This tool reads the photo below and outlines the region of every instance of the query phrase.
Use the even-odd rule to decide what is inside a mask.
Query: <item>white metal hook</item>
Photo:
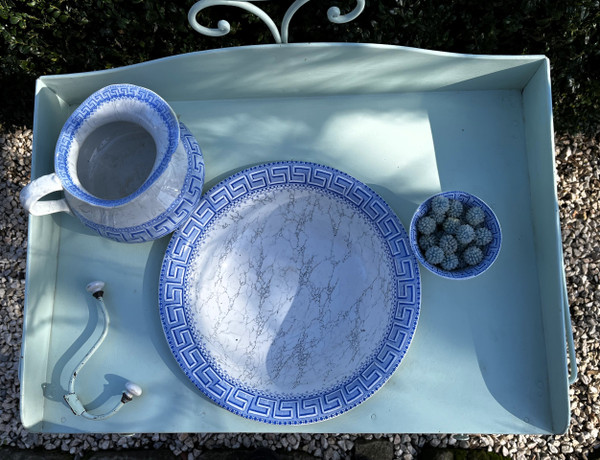
[[[114,408],[103,414],[91,414],[85,408],[75,392],[75,381],[81,370],[100,346],[106,337],[110,323],[110,321],[103,297],[105,283],[101,281],[93,281],[86,286],[86,290],[96,298],[99,303],[104,320],[104,327],[101,335],[94,345],[75,368],[71,374],[68,387],[69,393],[63,396],[65,400],[75,415],[81,416],[90,420],[103,420],[110,417],[120,410],[124,405],[142,394],[142,390],[140,386],[132,382],[126,382],[124,391],[120,400]]]

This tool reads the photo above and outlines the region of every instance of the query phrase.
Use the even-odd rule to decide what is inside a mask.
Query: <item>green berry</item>
[[[470,246],[463,252],[462,257],[465,263],[472,266],[479,264],[483,259],[483,254],[480,248],[476,246]]]
[[[421,235],[418,240],[418,242],[419,246],[422,251],[426,251],[437,243],[437,238],[432,234],[428,235]]]
[[[455,254],[447,254],[441,264],[441,266],[444,270],[451,271],[457,268],[459,264],[459,260],[457,255]]]
[[[454,236],[449,234],[445,234],[440,237],[438,245],[444,252],[447,255],[456,252],[458,245],[457,241]]]
[[[461,224],[461,221],[457,218],[452,217],[448,217],[444,222],[443,224],[443,228],[445,232],[452,235],[456,234]]]
[[[433,233],[436,229],[436,224],[434,219],[428,216],[423,216],[425,217],[421,217],[417,223],[417,229],[421,234],[428,235]]]
[[[465,219],[467,223],[474,227],[479,225],[484,222],[485,218],[485,214],[482,208],[478,206],[474,206],[467,210],[465,215]]]
[[[459,218],[462,216],[463,210],[463,204],[458,200],[452,199],[449,203],[449,208],[447,212],[447,216],[452,217]]]
[[[489,244],[492,240],[493,236],[491,232],[487,227],[481,227],[477,229],[476,228],[475,233],[474,244],[478,246],[485,246]]]
[[[433,213],[438,214],[444,214],[448,211],[449,207],[449,200],[447,197],[440,195],[434,197],[431,201],[431,208]]]
[[[430,264],[435,265],[440,264],[444,259],[445,255],[443,250],[438,246],[432,246],[427,250],[425,255],[426,259]]]
[[[472,226],[467,224],[462,224],[464,225],[460,225],[456,233],[456,240],[461,244],[467,244],[471,242],[475,237],[475,232]]]

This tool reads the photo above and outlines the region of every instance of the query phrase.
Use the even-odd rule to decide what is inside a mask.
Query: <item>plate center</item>
[[[394,280],[390,257],[376,228],[352,205],[324,191],[308,187],[287,186],[270,188],[250,194],[217,217],[196,246],[186,283],[186,307],[198,341],[225,376],[249,388],[271,395],[296,395],[320,392],[343,382],[361,370],[381,347],[394,307]]]

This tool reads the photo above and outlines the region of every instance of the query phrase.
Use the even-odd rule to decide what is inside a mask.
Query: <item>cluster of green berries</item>
[[[439,195],[431,200],[429,212],[418,220],[416,226],[418,233],[418,244],[428,262],[447,271],[478,265],[483,259],[485,247],[493,240],[492,232],[484,225],[485,217],[483,209],[478,206],[473,206],[466,209],[462,202]]]

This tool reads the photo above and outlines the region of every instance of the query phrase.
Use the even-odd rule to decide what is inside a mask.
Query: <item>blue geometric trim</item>
[[[204,194],[200,204],[187,221],[174,234],[167,249],[161,270],[159,288],[159,301],[161,320],[167,341],[176,360],[188,378],[212,401],[234,413],[249,419],[279,425],[292,425],[318,422],[341,414],[360,404],[374,393],[389,379],[404,357],[414,335],[419,317],[421,293],[418,263],[411,250],[407,234],[398,218],[385,201],[370,188],[353,177],[332,168],[311,163],[290,161],[266,164],[244,170],[226,179]],[[293,395],[268,394],[246,386],[232,379],[214,361],[195,334],[185,303],[186,276],[196,245],[218,217],[236,203],[249,197],[258,191],[281,187],[305,187],[315,189],[344,201],[352,206],[368,221],[379,236],[386,251],[395,284],[393,291],[394,305],[386,328],[386,335],[368,361],[349,378],[330,388],[311,394]]]
[[[75,213],[84,224],[104,237],[120,242],[131,243],[137,243],[154,240],[170,234],[189,218],[200,203],[205,174],[203,155],[195,138],[183,123],[179,123],[179,128],[181,141],[187,154],[188,166],[184,183],[179,195],[167,210],[149,222],[133,227],[117,228],[100,225],[90,221],[79,214]]]
[[[160,96],[145,88],[128,84],[114,84],[103,88],[89,96],[72,114],[64,125],[59,136],[55,151],[55,171],[67,192],[82,201],[98,206],[115,207],[130,202],[150,187],[165,170],[179,142],[179,126],[176,118],[171,108]],[[133,193],[127,197],[116,200],[104,200],[89,194],[75,184],[68,168],[68,156],[75,135],[85,122],[104,105],[119,99],[131,99],[141,101],[153,108],[166,126],[168,131],[168,146],[166,152],[157,152],[164,155],[160,163],[147,180]]]

